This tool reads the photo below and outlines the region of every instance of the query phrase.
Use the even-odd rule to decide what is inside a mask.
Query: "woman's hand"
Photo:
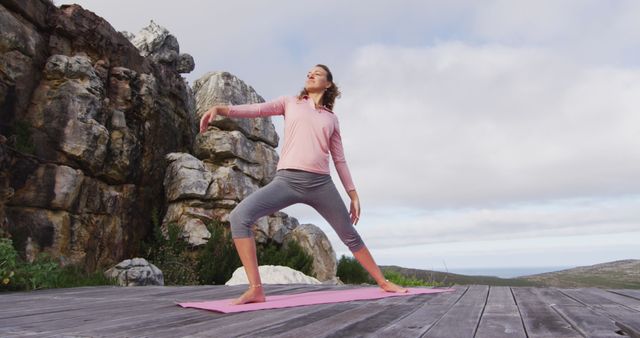
[[[351,200],[350,212],[351,218],[352,223],[355,225],[358,223],[360,214],[360,207],[359,200],[355,199],[357,200]]]
[[[215,120],[215,118],[218,113],[217,106],[214,106],[202,115],[200,122],[200,133],[206,132],[209,122]]]
[[[348,192],[349,195],[351,199],[350,210],[350,215],[352,223],[355,225],[358,223],[360,214],[360,205],[359,198],[356,191],[354,190]]]

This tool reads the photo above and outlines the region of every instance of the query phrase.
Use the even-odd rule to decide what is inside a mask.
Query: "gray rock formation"
[[[34,252],[47,251],[64,263],[77,263],[90,269],[110,265],[133,255],[141,239],[150,232],[152,209],[164,209],[163,186],[166,154],[174,152],[191,152],[197,126],[193,94],[174,66],[143,57],[138,49],[124,36],[116,31],[103,19],[77,5],[56,7],[48,0],[23,1],[2,0],[0,7],[0,133],[4,142],[0,147],[0,223],[11,235],[20,252],[30,242]],[[161,44],[172,50],[173,44]]]
[[[278,156],[274,148],[277,144],[278,137],[270,118],[244,119],[235,119],[219,117],[211,126],[207,132],[197,135],[194,142],[194,153],[197,157],[183,153],[169,154],[166,158],[168,165],[164,181],[166,199],[168,206],[163,221],[163,230],[166,231],[168,223],[177,223],[183,230],[183,236],[191,245],[203,245],[210,236],[205,224],[211,221],[228,222],[228,214],[239,202],[255,190],[271,181],[274,175],[278,160]],[[212,104],[237,104],[265,102],[250,86],[228,73],[224,72],[210,72],[195,82],[194,89],[196,112],[204,113]],[[259,242],[266,242],[270,237],[282,244],[283,234],[271,229],[292,229],[298,222],[282,213],[277,216],[264,217],[258,221],[255,228],[256,238]],[[270,236],[276,234],[275,238]]]
[[[312,224],[303,224],[298,226],[288,234],[288,238],[297,242],[314,259],[312,273],[318,279],[323,281],[328,280],[336,276],[337,266],[336,254],[326,234],[318,227]]]
[[[168,208],[163,221],[163,228],[166,232],[168,223],[175,223],[182,227],[184,237],[191,245],[203,245],[210,236],[205,224],[210,221],[219,220],[224,222],[228,221],[228,213],[239,201],[258,189],[257,182],[249,177],[230,167],[218,166],[206,164],[189,154],[183,153],[173,153],[167,155],[168,166],[164,182]]]
[[[287,238],[287,235],[299,225],[298,221],[296,218],[288,216],[285,212],[276,212],[267,219],[259,220],[256,225],[256,237],[258,242],[265,242],[269,239],[271,239],[278,243],[284,243]]]
[[[236,77],[227,72],[209,72],[195,81],[193,89],[195,94],[196,104],[196,113],[200,118],[212,105],[232,105],[264,102],[265,100],[255,92],[255,90]],[[261,141],[273,147],[277,146],[279,138],[272,123],[270,117],[262,118],[231,118],[219,116],[210,125],[222,130],[239,130],[248,138],[254,141]]]
[[[142,56],[148,57],[154,61],[170,65],[176,69],[180,73],[190,73],[194,68],[195,64],[192,56],[188,54],[180,54],[179,43],[175,36],[171,35],[167,29],[151,21],[149,25],[143,28],[139,33],[135,35],[128,33],[123,34],[139,49]]]
[[[144,286],[151,285],[164,286],[164,279],[162,271],[152,264],[141,258],[134,258],[122,261],[115,266],[109,269],[104,273],[107,278],[116,279],[120,286]]]

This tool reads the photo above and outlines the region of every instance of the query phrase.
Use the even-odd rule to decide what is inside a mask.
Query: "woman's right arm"
[[[229,108],[226,106],[214,106],[209,109],[209,110],[205,112],[201,118],[200,123],[200,133],[206,132],[209,122],[215,120],[216,115],[228,116]]]
[[[224,106],[214,106],[207,111],[202,117],[200,123],[200,132],[205,132],[209,122],[214,120],[216,115],[223,115],[221,116],[248,118],[272,116],[273,115],[284,115],[285,107],[285,96],[281,96],[271,101],[262,103],[248,104]]]

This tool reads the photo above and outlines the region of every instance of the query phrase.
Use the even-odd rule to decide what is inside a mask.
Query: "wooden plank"
[[[397,300],[403,302],[398,304],[390,303],[396,300],[396,298],[390,298],[381,300],[373,303],[368,307],[370,312],[376,308],[383,308],[383,311],[378,312],[373,315],[366,318],[365,320],[355,321],[342,328],[335,330],[330,334],[326,336],[330,338],[339,337],[353,337],[368,336],[373,333],[376,332],[410,313],[414,312],[419,305],[424,303],[426,299],[433,298],[434,295],[415,295],[417,296],[397,297]],[[399,298],[407,298],[406,302]]]
[[[226,317],[234,316],[234,321],[239,318],[239,323],[243,327],[235,329],[237,330],[258,325],[262,316],[268,315],[271,310],[265,310],[232,314],[223,314],[204,310],[190,309],[186,309],[176,306],[168,310],[168,316],[157,321],[152,314],[146,316],[137,318],[135,323],[125,322],[119,325],[104,327],[101,329],[106,329],[110,332],[127,334],[133,330],[145,329],[145,331],[151,330],[161,333],[171,329],[169,335],[178,336],[185,334],[186,330],[195,330],[189,332],[198,332],[198,330],[206,330],[223,326],[226,327],[229,321]],[[183,323],[180,325],[175,325],[174,320],[182,320],[182,313],[192,313],[185,310],[199,311],[208,315],[209,319],[201,322]],[[296,292],[281,290],[285,293],[289,294],[310,291],[308,287],[298,287]],[[300,308],[287,308],[286,310],[292,313],[301,312]],[[331,286],[311,288],[316,290],[327,289],[331,289]],[[275,292],[267,292],[267,298],[269,294],[275,294]],[[175,312],[180,315],[174,317]],[[277,310],[285,310],[283,309],[274,309]]]
[[[141,325],[133,329],[126,330],[127,335],[136,335],[150,332],[154,332],[154,336],[158,336],[160,334],[167,336],[175,336],[175,334],[166,332],[168,330],[176,327],[181,328],[177,331],[182,331],[182,328],[191,324],[199,324],[201,323],[205,325],[210,329],[212,327],[217,327],[220,325],[211,325],[211,321],[212,317],[208,316],[207,320],[199,320],[193,321],[188,318],[182,319],[178,318],[178,321],[167,323],[167,320],[163,320],[160,324],[153,322],[151,326]],[[317,286],[309,287],[308,286],[294,293],[306,292],[314,290],[318,291],[326,289],[332,289],[331,285],[322,287]],[[218,315],[214,318],[218,318],[234,316],[234,314],[225,314],[213,313]],[[198,311],[210,314],[214,312],[200,310]],[[308,311],[315,311],[310,305]],[[295,292],[285,291],[286,294],[291,294]],[[178,308],[178,310],[173,310],[182,312],[183,308]],[[253,321],[248,326],[254,326]],[[267,291],[268,295],[273,293]],[[254,311],[258,313],[262,311]],[[255,326],[252,330],[256,330]],[[301,312],[299,309],[297,313]],[[237,332],[234,336],[239,334]]]
[[[640,311],[640,300],[621,295],[616,293],[612,293],[598,288],[576,288],[574,289],[558,289],[559,291],[581,303],[590,306],[598,307],[611,306],[621,306],[633,311]]]
[[[57,293],[48,293],[43,297],[42,293],[36,297],[29,293],[24,293],[24,299],[19,302],[10,303],[6,302],[2,302],[2,310],[0,310],[0,318],[10,318],[22,315],[32,315],[54,311],[59,311],[65,308],[75,308],[84,303],[96,303],[110,299],[123,299],[132,300],[155,299],[161,290],[141,287],[136,290],[130,290],[136,288],[114,288],[104,287],[100,289],[93,288],[93,293],[86,294],[86,287],[80,292],[67,291],[69,289],[58,289]]]
[[[612,292],[608,290],[605,290],[597,288],[588,288],[583,291],[586,293],[594,294],[611,301],[615,303],[640,312],[640,300],[635,298],[623,295],[619,293]]]
[[[633,327],[628,325],[624,323],[621,323],[616,321],[616,326],[620,327],[620,331],[628,336],[632,338],[640,338],[640,327]]]
[[[24,338],[22,337],[38,338],[40,334],[29,331],[22,330],[18,328],[14,329],[15,328],[4,328],[4,327],[0,330],[1,336],[1,337],[6,338]],[[50,338],[51,336],[46,337]]]
[[[550,288],[539,289],[541,294],[548,294],[559,293],[565,296],[547,296],[552,308],[556,311],[579,332],[586,336],[601,337],[615,337],[619,336],[617,327],[613,321],[612,313],[619,314],[622,310],[623,316],[618,318],[627,318],[630,309],[608,300],[595,292],[596,288],[572,288],[568,289]],[[553,304],[553,301],[560,303],[559,299],[563,299],[563,304]]]
[[[462,296],[467,291],[468,286],[456,285],[452,287],[456,291],[434,294],[435,297],[426,298],[423,304],[417,306],[416,310],[381,329],[371,334],[370,337],[382,337],[386,338],[391,337],[418,337],[422,335],[448,311]]]
[[[640,338],[640,290],[583,288],[575,289],[469,286],[454,286],[455,292],[318,305],[227,314],[178,307],[175,302],[233,298],[243,293],[246,286],[208,285],[210,286],[128,287],[100,286],[5,293],[0,295],[0,336],[4,337],[127,336],[175,337],[180,336],[284,336],[297,332],[312,336],[425,337],[447,336],[452,337],[489,337],[522,336],[522,329],[530,337],[619,337],[623,335]],[[306,285],[268,284],[265,289],[267,295],[360,287],[360,285]],[[525,324],[519,323],[521,331],[517,332],[518,309]]]
[[[581,289],[571,289],[557,290],[563,293],[574,299],[585,307],[596,313],[602,322],[602,327],[607,327],[613,332],[617,331],[619,327],[623,327],[627,330],[633,331],[640,327],[640,312],[631,307],[624,305],[636,301],[629,298],[625,299],[623,303],[613,301],[609,297],[618,297],[618,300],[625,297],[616,294],[612,294],[606,291],[593,288],[583,288]],[[622,325],[616,325],[617,322]]]
[[[55,336],[60,335],[64,336],[68,335],[77,336],[101,336],[106,332],[112,333],[112,328],[119,329],[117,336],[127,336],[121,333],[131,329],[151,327],[169,326],[173,323],[181,321],[196,322],[205,322],[211,320],[211,315],[197,311],[177,312],[173,309],[170,311],[158,311],[156,308],[149,311],[147,310],[139,315],[127,317],[119,317],[113,318],[105,317],[101,317],[102,320],[82,321],[77,323],[76,327],[72,323],[76,320],[68,320],[64,325],[54,330],[47,330],[45,333],[50,336]],[[122,331],[122,327],[127,328]]]
[[[208,313],[182,312],[171,312],[163,315],[154,320],[146,320],[132,323],[125,329],[119,326],[116,330],[101,327],[77,332],[81,335],[87,335],[94,336],[106,332],[113,336],[122,337],[158,337],[158,333],[161,333],[169,329],[176,328],[180,328],[188,325],[202,323],[210,323],[211,317]],[[185,335],[184,333],[177,336],[181,337]],[[76,330],[71,332],[75,334]]]
[[[107,308],[114,305],[119,305],[124,301],[117,299],[113,300],[109,299],[85,299],[83,300],[64,300],[56,303],[49,302],[47,306],[42,306],[40,302],[34,302],[16,310],[13,314],[7,314],[0,318],[0,324],[8,321],[17,323],[21,322],[34,323],[45,321],[49,318],[62,318],[72,316],[74,312],[85,312],[92,309],[96,310],[100,308]]]
[[[594,311],[588,307],[581,305],[565,305],[557,304],[552,306],[560,315],[585,337],[614,338],[620,338],[620,335],[615,332],[619,329],[612,320],[601,314]]]
[[[121,299],[119,294],[114,294],[115,299],[92,299],[84,298],[78,299],[66,296],[55,301],[60,303],[53,308],[47,308],[34,304],[22,309],[19,315],[31,316],[20,320],[27,322],[22,328],[28,328],[40,326],[46,326],[49,330],[54,329],[61,329],[67,326],[73,327],[75,324],[88,321],[83,319],[89,317],[97,321],[103,320],[103,315],[108,315],[107,318],[127,316],[128,314],[145,313],[154,309],[158,305],[162,306],[163,302],[159,302],[152,296],[146,295],[147,298]],[[13,317],[8,324],[16,325],[20,321]],[[66,295],[72,294],[75,295],[78,293],[60,292]],[[168,303],[172,307],[174,302]],[[45,325],[44,322],[52,322]],[[1,320],[0,323],[5,324]]]
[[[640,318],[639,303],[632,299],[616,294],[611,293],[601,290],[588,288],[590,289],[570,289],[558,290],[561,292],[581,303],[585,306],[596,309],[604,313],[627,313],[631,315],[636,315]]]
[[[338,315],[361,305],[354,303],[344,303],[323,304],[301,307],[293,316],[283,317],[281,312],[274,311],[268,315],[272,317],[269,323],[246,328],[236,334],[231,334],[227,329],[221,330],[217,328],[210,327],[205,330],[199,331],[198,335],[203,337],[212,336],[222,336],[227,335],[237,337],[270,337],[278,334],[291,328],[304,326],[327,317]]]
[[[157,333],[157,337],[176,337],[185,335],[189,335],[195,337],[235,337],[267,327],[280,324],[285,321],[296,321],[307,316],[317,316],[312,314],[331,308],[334,310],[328,312],[341,313],[357,305],[346,303],[339,303],[337,304],[329,304],[313,305],[290,308],[278,309],[272,309],[224,315],[225,317],[214,319],[204,323],[200,323],[178,327],[162,331]]]
[[[98,298],[92,299],[84,297],[79,299],[72,297],[59,298],[52,300],[48,300],[44,305],[39,301],[32,304],[23,304],[19,309],[11,311],[11,315],[6,315],[2,318],[8,318],[15,321],[17,317],[32,317],[22,319],[32,323],[40,321],[46,321],[48,317],[54,316],[51,320],[57,320],[61,318],[74,318],[80,315],[92,312],[101,312],[101,310],[115,308],[121,316],[126,314],[126,312],[137,311],[139,307],[146,307],[151,308],[155,304],[163,304],[162,300],[154,294],[143,297],[125,298],[118,294],[114,294],[112,298]],[[205,290],[200,291],[208,293],[211,291]],[[193,296],[195,291],[191,291],[190,295]]]
[[[526,335],[519,310],[515,303],[514,297],[509,287],[495,286],[490,288],[486,306],[482,315],[475,337],[480,338],[514,337],[526,337]]]
[[[640,290],[624,289],[609,289],[608,291],[615,293],[632,298],[639,300],[640,300]]]
[[[3,297],[14,297],[21,298],[27,296],[31,296],[38,297],[62,294],[66,292],[78,293],[91,292],[91,290],[99,290],[107,288],[121,288],[117,286],[102,286],[89,286],[66,288],[59,288],[43,289],[27,291],[15,291],[3,293]]]
[[[154,299],[136,300],[136,306],[121,303],[119,307],[109,307],[105,310],[101,311],[93,311],[89,309],[85,309],[87,313],[95,313],[100,312],[100,316],[91,316],[90,319],[84,320],[80,317],[67,316],[67,318],[59,318],[48,326],[51,333],[65,333],[70,326],[76,331],[81,330],[109,329],[113,331],[114,327],[128,326],[135,322],[134,326],[142,326],[141,321],[150,322],[157,321],[162,315],[166,314],[170,316],[176,313],[180,314],[185,313],[185,310],[194,310],[190,313],[205,312],[201,310],[188,309],[184,309],[176,305],[174,301],[158,301]],[[237,288],[234,290],[227,288],[220,288],[215,298],[211,297],[207,297],[204,299],[217,299],[232,298],[244,290]],[[265,292],[272,294],[276,294],[284,292],[290,292],[285,285],[273,287],[265,287]],[[179,296],[192,299],[195,298],[195,290],[187,295],[184,294]],[[210,319],[212,315],[221,315],[221,314],[210,312],[206,312],[207,318]],[[204,290],[204,292],[209,292],[212,290]],[[228,295],[231,291],[234,295]],[[180,302],[185,300],[174,300]],[[157,323],[153,323],[150,325],[157,325]],[[76,325],[81,322],[83,325]],[[225,291],[224,295],[221,291]]]
[[[379,300],[357,301],[348,302],[348,304],[355,304],[354,308],[342,312],[337,315],[328,316],[303,326],[286,330],[279,330],[280,334],[271,335],[271,337],[278,337],[282,338],[287,337],[306,337],[329,336],[341,330],[347,330],[355,323],[365,320],[366,321],[380,313],[388,309],[392,311],[400,311],[400,307],[411,301],[411,297],[391,297],[384,300],[385,305],[381,307]],[[254,332],[248,332],[247,337],[253,336]]]
[[[164,326],[179,325],[179,323],[206,322],[211,318],[203,313],[171,313],[173,314],[156,315],[152,325],[145,321],[137,322],[135,318],[127,320],[127,322],[137,328],[148,333],[152,333],[156,328],[160,328]],[[38,336],[45,337],[94,337],[113,336],[117,337],[132,336],[126,333],[114,332],[99,325],[92,325],[94,326],[85,327],[81,330],[75,327],[70,326],[60,332],[61,331],[54,331],[42,330]],[[139,336],[147,336],[146,333]],[[151,328],[151,330],[147,330],[146,328]],[[140,323],[139,327],[136,323]]]
[[[456,302],[444,316],[426,331],[426,336],[431,337],[472,337],[474,336],[487,300],[489,287],[485,285],[471,285],[458,301]]]
[[[103,319],[116,317],[125,318],[130,320],[136,317],[135,314],[157,313],[162,308],[168,305],[158,305],[150,302],[144,303],[138,303],[134,306],[130,304],[124,303],[120,300],[116,300],[115,302],[105,303],[92,307],[85,307],[59,312],[55,312],[44,314],[40,314],[34,317],[24,317],[19,320],[13,319],[8,322],[13,321],[13,325],[20,325],[20,327],[27,329],[35,329],[39,327],[45,327],[48,331],[55,330],[64,330],[70,327],[74,327],[82,323],[92,322],[103,323]]]
[[[564,299],[568,297],[561,295],[550,295],[542,290],[532,287],[511,287],[512,291],[521,314],[527,336],[530,337],[554,337],[575,338],[583,336],[578,332],[563,318],[554,310],[549,306],[556,303],[561,304],[575,305],[575,301]],[[548,301],[551,298],[552,302]]]

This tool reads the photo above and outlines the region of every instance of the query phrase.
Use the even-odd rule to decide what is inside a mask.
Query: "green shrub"
[[[87,272],[84,267],[76,265],[68,265],[61,268],[56,280],[52,287],[73,287],[88,286],[111,285],[119,285],[116,279],[106,277],[103,272],[99,269],[93,272]]]
[[[0,238],[0,289],[8,289],[15,284],[15,272],[16,274],[18,255],[14,248],[10,239],[4,238]]]
[[[201,250],[198,256],[197,265],[197,270],[199,274],[199,280],[201,284],[224,284],[232,275],[235,270],[242,264],[234,245],[230,231],[225,231],[225,227],[220,223],[216,221],[208,224],[207,227],[211,234],[210,238]]]
[[[173,223],[167,224],[167,235],[163,235],[157,212],[155,210],[152,214],[153,230],[152,237],[149,241],[142,243],[143,255],[148,261],[156,266],[162,271],[165,285],[193,285],[198,284],[198,279],[196,269],[196,253],[193,252],[186,241],[182,238],[182,230],[177,224]]]
[[[303,273],[308,276],[312,276],[313,261],[313,257],[305,252],[303,248],[295,241],[289,240],[282,244],[280,244],[268,239],[266,243],[257,245],[257,251],[258,261],[260,265],[275,265],[286,266]]]
[[[362,266],[354,257],[347,257],[344,255],[342,255],[338,262],[337,267],[337,271],[336,275],[340,278],[341,281],[347,284],[359,284],[364,283],[375,284],[375,281],[371,278],[369,274]]]
[[[62,272],[58,263],[47,253],[41,251],[32,263],[23,264],[18,271],[17,277],[18,283],[23,286],[28,290],[32,290],[57,287],[59,286],[57,282]]]
[[[72,287],[92,285],[111,285],[116,284],[116,281],[106,277],[100,272],[86,273],[83,268],[76,265],[69,265],[62,268],[56,260],[47,253],[41,252],[32,263],[26,262],[19,257],[12,243],[12,240],[7,238],[0,238],[0,275],[2,278],[0,285],[0,290],[11,290],[15,291],[51,288]]]
[[[0,238],[0,275],[2,278],[2,290],[32,290],[36,289],[54,287],[54,282],[58,277],[60,273],[60,266],[46,253],[40,253],[32,264],[21,260],[13,246],[12,240],[7,238]]]

